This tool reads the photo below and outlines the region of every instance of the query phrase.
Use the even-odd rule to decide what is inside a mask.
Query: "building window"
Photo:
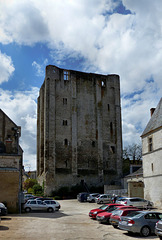
[[[64,139],[64,145],[68,146],[66,145],[68,145],[68,140],[66,139]]]
[[[110,146],[110,151],[113,155],[115,152],[115,146]]]
[[[63,105],[67,105],[67,98],[63,98]]]
[[[63,126],[67,126],[67,120],[63,120]]]
[[[92,147],[95,147],[95,141],[92,141]]]
[[[110,105],[108,103],[107,108],[108,106],[108,111],[110,111]]]
[[[148,150],[150,153],[153,149],[152,137],[148,138]]]
[[[69,71],[64,70],[64,81],[70,80],[69,79]]]
[[[153,162],[152,164],[151,162],[151,166],[152,172],[154,169]]]
[[[101,84],[102,87],[106,87],[106,83],[104,79],[103,81],[102,79]]]

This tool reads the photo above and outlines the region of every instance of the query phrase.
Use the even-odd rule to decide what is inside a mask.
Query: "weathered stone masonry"
[[[104,75],[80,72],[71,70],[64,70],[50,65],[46,67],[46,75],[45,80],[40,90],[40,94],[38,98],[37,136],[37,173],[38,181],[45,186],[45,193],[50,194],[52,190],[55,190],[63,186],[70,186],[75,185],[82,180],[86,182],[88,186],[99,186],[105,184],[112,184],[119,180],[122,174],[122,145],[121,122],[120,91],[120,83],[118,75]]]

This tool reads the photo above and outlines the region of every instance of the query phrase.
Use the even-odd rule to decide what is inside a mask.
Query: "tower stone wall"
[[[40,90],[40,94],[38,98],[37,136],[37,167],[38,181],[45,186],[45,194],[49,194],[53,191],[63,186],[72,186],[77,184],[84,180],[88,186],[100,186],[104,184],[115,184],[120,178],[122,174],[122,141],[121,118],[120,93],[120,80],[118,75],[104,75],[61,69],[55,66],[50,65],[46,67],[46,74],[44,82]]]

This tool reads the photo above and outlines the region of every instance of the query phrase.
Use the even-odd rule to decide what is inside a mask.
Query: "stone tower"
[[[121,118],[120,93],[120,81],[118,75],[104,75],[61,69],[55,66],[50,65],[46,67],[46,74],[44,82],[40,90],[40,94],[38,98],[37,125],[37,175],[39,183],[44,185],[45,194],[49,195],[52,191],[64,186],[73,186],[84,180],[88,186],[101,186],[105,184],[113,184],[119,180],[122,174],[122,141]]]

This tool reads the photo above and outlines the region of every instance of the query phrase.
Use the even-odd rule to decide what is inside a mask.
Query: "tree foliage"
[[[24,185],[24,190],[27,190],[27,192],[29,188],[33,188],[34,185],[37,184],[37,180],[35,179],[28,179],[24,182],[23,187]]]

